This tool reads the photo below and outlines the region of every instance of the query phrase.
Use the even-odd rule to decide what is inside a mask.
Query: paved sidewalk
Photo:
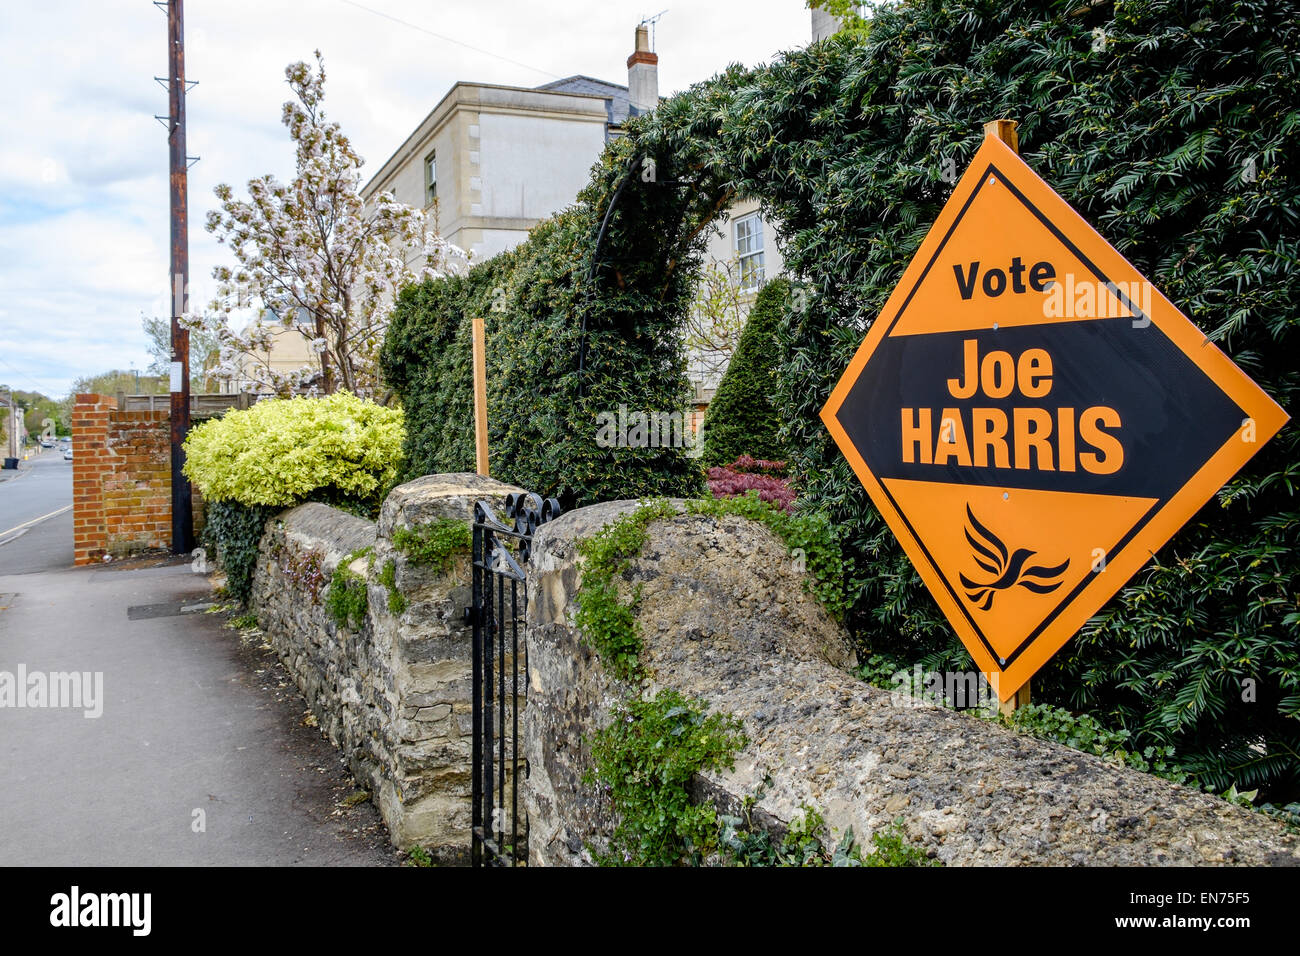
[[[354,789],[337,752],[315,729],[303,724],[305,704],[267,647],[245,646],[220,615],[202,612],[210,600],[208,578],[191,573],[187,564],[168,560],[0,576],[0,692],[8,675],[77,671],[103,674],[102,716],[88,719],[81,710],[5,706],[0,693],[0,865],[387,864],[398,859],[372,805],[342,806]]]

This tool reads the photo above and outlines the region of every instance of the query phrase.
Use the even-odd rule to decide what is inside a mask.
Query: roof
[[[613,95],[619,92],[627,94],[627,86],[613,83],[584,75],[574,75],[569,77],[561,79],[536,87],[540,90],[601,95]]]
[[[459,89],[466,88],[501,91],[536,92],[605,99],[606,138],[625,121],[629,115],[628,88],[584,75],[574,75],[538,87],[530,88],[458,81],[436,106],[415,128],[401,145],[376,171],[362,189],[362,196],[369,196],[381,182],[386,181],[394,170],[410,159],[410,153],[421,140],[421,131],[432,121],[444,104],[453,99]]]
[[[574,75],[536,87],[540,91],[601,96],[607,100],[608,123],[612,126],[619,126],[625,121],[629,113],[628,87],[584,75]]]

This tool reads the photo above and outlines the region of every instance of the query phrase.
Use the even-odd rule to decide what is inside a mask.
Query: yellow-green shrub
[[[245,505],[289,506],[311,499],[372,510],[396,479],[402,467],[403,413],[342,392],[320,399],[300,397],[261,401],[248,410],[232,411],[192,429],[185,443],[187,460],[183,471],[209,501],[233,501]]]

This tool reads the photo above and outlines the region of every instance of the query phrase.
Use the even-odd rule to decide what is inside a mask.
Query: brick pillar
[[[169,408],[150,411],[109,411],[106,441],[110,463],[101,476],[102,498],[107,549],[116,557],[148,549],[168,549],[171,537],[170,455]]]
[[[73,503],[74,525],[74,564],[83,565],[100,559],[107,549],[107,534],[103,497],[105,475],[112,470],[111,455],[106,446],[110,412],[117,409],[116,400],[108,396],[91,393],[76,394],[71,415],[71,427],[73,435]]]

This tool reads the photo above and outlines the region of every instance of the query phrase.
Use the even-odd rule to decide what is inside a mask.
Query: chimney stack
[[[635,52],[627,59],[628,77],[629,103],[635,113],[640,114],[654,109],[659,103],[657,70],[658,56],[650,50],[649,27],[643,23],[636,27],[635,40]]]

